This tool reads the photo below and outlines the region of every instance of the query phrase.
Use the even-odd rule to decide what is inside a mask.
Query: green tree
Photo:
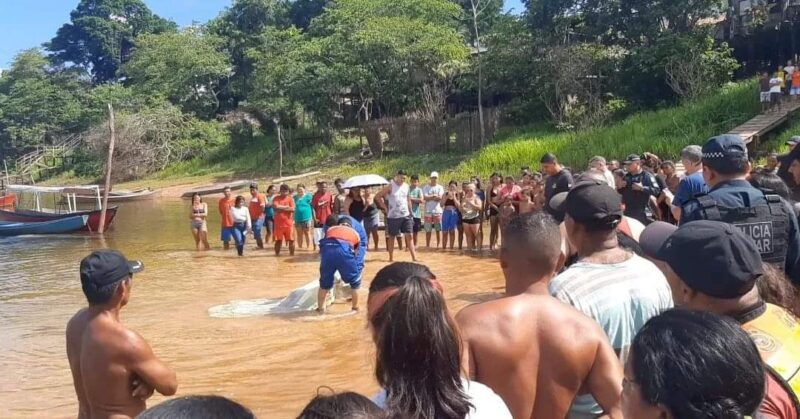
[[[75,64],[92,73],[94,82],[98,84],[116,79],[119,67],[128,60],[134,46],[134,41],[137,36],[148,33],[159,33],[175,31],[177,27],[173,22],[163,19],[152,13],[142,0],[81,0],[76,9],[71,12],[71,21],[60,28],[54,38],[44,46],[51,52],[51,59],[54,64]]]
[[[138,92],[162,97],[181,107],[184,112],[193,113],[201,117],[212,117],[220,107],[220,91],[224,80],[231,74],[231,65],[226,55],[221,51],[222,39],[205,33],[201,28],[192,27],[176,33],[146,34],[136,39],[137,47],[128,63],[123,66],[122,73],[128,77],[128,83]]]
[[[230,58],[233,65],[233,75],[230,81],[230,97],[226,98],[230,101],[231,108],[237,106],[239,101],[244,100],[253,87],[252,82],[252,75],[255,64],[247,52],[262,45],[264,31],[269,27],[286,28],[290,24],[288,16],[289,5],[287,0],[235,0],[232,6],[224,11],[219,17],[208,23],[209,32],[223,39],[223,46]]]
[[[47,59],[39,50],[29,49],[17,55],[9,71],[0,80],[0,149],[1,159],[14,158],[34,147],[41,144],[54,141],[59,137],[71,132],[78,132],[88,125],[85,110],[85,103],[89,84],[73,71],[52,72]]]
[[[333,68],[325,74],[335,79],[332,83],[361,94],[366,102],[378,104],[389,114],[398,115],[421,107],[423,86],[447,74],[452,75],[451,69],[464,66],[470,52],[460,28],[464,16],[460,6],[448,0],[340,0],[330,7],[318,18],[312,21],[309,33],[320,60]]]
[[[308,29],[313,19],[319,16],[323,13],[325,8],[332,4],[333,0],[296,0],[291,3],[291,6],[289,12],[291,23],[296,27],[304,31]]]

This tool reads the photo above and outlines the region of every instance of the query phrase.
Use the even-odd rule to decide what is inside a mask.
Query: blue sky
[[[38,46],[52,38],[60,26],[69,21],[69,15],[73,8],[78,4],[78,0],[9,0],[3,2],[0,18],[0,68],[7,68],[15,55],[21,50]],[[204,22],[218,15],[226,6],[230,5],[231,0],[144,0],[147,5],[158,15],[172,20],[183,26],[196,22]],[[506,9],[513,9],[518,13],[524,10],[520,0],[506,0]]]

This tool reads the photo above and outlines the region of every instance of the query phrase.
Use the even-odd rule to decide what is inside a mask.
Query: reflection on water
[[[195,252],[188,226],[187,202],[173,201],[131,203],[122,206],[114,227],[103,239],[89,235],[42,237],[0,238],[0,417],[75,417],[76,403],[64,347],[64,327],[72,314],[85,305],[78,277],[79,260],[96,248],[111,247],[144,261],[147,271],[135,277],[131,304],[122,311],[123,321],[148,339],[157,354],[177,370],[180,385],[178,394],[217,394],[237,399],[265,418],[293,418],[323,384],[338,391],[353,390],[370,396],[378,389],[372,374],[374,354],[364,315],[316,319],[307,316],[216,319],[209,317],[208,308],[234,300],[282,297],[316,277],[319,263],[310,251],[300,250],[295,257],[276,258],[269,252],[247,248],[244,259],[218,249],[218,217],[215,213],[209,221],[211,241],[217,249],[203,253]],[[496,260],[455,252],[422,251],[419,256],[445,284],[451,309],[457,310],[467,304],[492,298],[502,291],[502,275]],[[366,283],[388,261],[386,252],[370,253],[365,274]],[[333,314],[348,312],[349,304],[333,306]],[[408,253],[401,253],[397,260],[410,260]],[[163,400],[157,396],[150,400],[150,405]]]

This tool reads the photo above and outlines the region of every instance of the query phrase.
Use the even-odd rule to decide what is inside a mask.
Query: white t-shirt
[[[632,342],[639,329],[651,318],[673,307],[673,302],[670,287],[661,271],[651,262],[634,254],[631,258],[619,264],[593,264],[579,261],[552,280],[549,288],[550,294],[573,307],[598,322],[607,335],[610,343],[624,365]],[[602,411],[591,396],[578,396],[573,404],[572,412],[576,414],[598,413]]]
[[[411,215],[408,203],[409,185],[405,183],[398,185],[392,180],[390,183],[391,192],[388,196],[388,211],[387,218],[406,218]]]
[[[440,201],[425,201],[425,215],[440,215],[444,212]],[[442,199],[444,194],[444,190],[443,186],[438,184],[434,186],[427,184],[423,189],[423,195],[428,196],[435,195]]]
[[[781,85],[783,81],[779,78],[777,77],[773,77],[770,81],[770,93],[781,93]]]
[[[480,383],[468,380],[462,377],[462,383],[473,407],[464,419],[512,419],[512,416],[504,401],[492,390],[488,387]],[[373,398],[373,402],[383,410],[386,406],[386,392],[383,390]]]
[[[787,75],[787,79],[790,80],[792,75],[796,70],[796,67],[794,66],[788,66],[784,68],[784,70]]]
[[[616,190],[616,184],[615,180],[614,175],[610,170],[604,170],[603,173],[604,178],[609,187],[610,187]]]

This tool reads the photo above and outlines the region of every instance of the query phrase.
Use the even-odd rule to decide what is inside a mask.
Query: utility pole
[[[115,118],[112,104],[108,103],[110,139],[107,161],[107,165],[101,212],[98,231],[101,235],[104,233],[106,225],[106,216],[108,205],[108,197],[111,187],[111,180],[113,161],[113,155],[116,137],[115,128]]]

